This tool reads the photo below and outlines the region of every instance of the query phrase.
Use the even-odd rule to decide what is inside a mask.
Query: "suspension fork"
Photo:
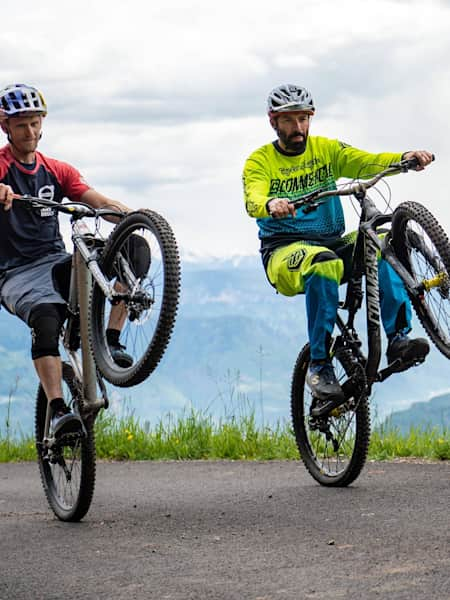
[[[99,409],[105,406],[105,402],[104,398],[97,399],[97,385],[96,368],[90,347],[88,330],[89,314],[89,305],[92,286],[92,276],[80,252],[75,247],[74,252],[75,279],[78,298],[80,321],[80,331],[81,351],[83,398],[87,409],[95,414]]]

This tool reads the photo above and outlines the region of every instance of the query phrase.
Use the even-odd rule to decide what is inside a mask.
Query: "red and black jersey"
[[[44,208],[39,211],[31,210],[18,200],[13,202],[11,210],[7,211],[0,209],[0,272],[25,264],[48,254],[64,250],[64,243],[60,233],[57,213],[50,208]],[[90,187],[75,168],[66,163],[47,157],[37,151],[35,165],[23,165],[14,158],[9,145],[0,149],[0,182],[9,185],[16,194],[30,195],[60,202],[66,197],[77,202]]]

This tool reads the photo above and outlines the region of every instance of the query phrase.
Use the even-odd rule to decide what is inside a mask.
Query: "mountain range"
[[[141,422],[149,421],[151,426],[161,419],[175,417],[193,409],[207,413],[217,419],[254,411],[258,423],[271,425],[289,418],[291,373],[298,353],[307,340],[304,297],[289,298],[277,294],[267,281],[258,256],[226,259],[182,260],[182,290],[177,320],[170,344],[159,366],[146,382],[132,388],[109,388],[112,411],[119,415],[133,413]],[[7,421],[11,431],[28,433],[32,431],[34,400],[38,382],[30,360],[28,329],[16,318],[0,310],[0,356],[2,367],[0,386],[0,433],[4,433]],[[430,411],[439,396],[448,407],[450,399],[450,383],[448,375],[448,361],[436,350],[432,349],[425,365],[394,375],[387,381],[374,387],[372,410],[374,420],[380,422],[414,406],[412,425],[430,425]],[[431,424],[449,426],[448,412],[440,411]],[[415,322],[415,335],[424,335],[419,324]],[[364,320],[362,314],[358,323],[363,331]]]

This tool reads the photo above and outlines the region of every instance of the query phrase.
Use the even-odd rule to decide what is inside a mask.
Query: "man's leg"
[[[122,300],[121,302],[111,307],[106,333],[106,339],[113,359],[117,365],[123,368],[129,368],[133,363],[133,357],[126,352],[126,348],[120,341],[120,336],[128,315],[127,309],[124,302]],[[126,289],[120,282],[115,282],[115,290],[122,292]]]
[[[324,360],[329,358],[329,347],[332,334],[335,325],[339,300],[338,286],[342,275],[341,262],[333,253],[327,251],[316,255],[307,274],[305,274],[305,297],[308,320],[308,332],[311,349],[311,360]]]
[[[63,397],[62,384],[62,364],[60,356],[43,356],[32,361],[46,395],[49,400]]]
[[[401,331],[407,334],[411,329],[411,308],[410,301],[402,281],[398,275],[393,269],[385,260],[381,259],[378,263],[380,302],[380,307],[381,317],[386,334],[388,338]]]
[[[338,288],[344,269],[342,260],[327,248],[297,242],[275,251],[269,262],[267,273],[269,279],[279,292],[289,296],[305,292],[311,359],[306,380],[313,394],[323,405],[321,410],[329,410],[345,400],[340,386],[336,378],[329,356],[329,346],[337,315],[338,301]]]
[[[63,399],[62,384],[62,365],[59,353],[59,336],[65,317],[65,305],[59,304],[43,303],[34,307],[30,314],[29,321],[32,337],[32,345],[31,352],[34,365],[49,403],[52,416],[52,427],[55,434],[67,433],[81,430],[82,425],[80,418],[70,412]]]
[[[124,302],[121,302],[116,305],[112,306],[106,331],[106,338],[113,358],[116,363],[123,368],[127,368],[133,365],[133,357],[126,352],[126,348],[120,341],[120,336],[128,315],[127,309]],[[136,278],[143,279],[147,275],[151,262],[151,253],[150,248],[145,238],[135,234],[132,234],[121,250],[123,257]],[[118,276],[114,287],[116,291],[125,292],[127,288],[121,275],[119,267],[116,275]]]
[[[316,360],[327,359],[329,339],[332,334],[336,320],[339,299],[338,294],[338,289],[343,273],[343,263],[335,253],[324,247],[311,245],[304,242],[296,242],[287,246],[277,249],[272,256],[268,266],[267,274],[269,279],[279,292],[287,296],[291,296],[305,293],[309,340],[311,347],[311,359]]]
[[[394,270],[385,260],[381,259],[378,263],[380,296],[380,311],[384,329],[388,338],[387,361],[391,363],[398,359],[406,363],[423,361],[429,351],[429,344],[425,338],[410,338],[406,335],[411,331],[411,305],[408,295],[401,279]]]

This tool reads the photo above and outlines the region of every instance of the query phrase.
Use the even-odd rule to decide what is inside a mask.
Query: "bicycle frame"
[[[289,202],[296,208],[301,208],[306,212],[315,211],[325,198],[337,195],[353,195],[361,206],[361,216],[352,259],[352,267],[345,301],[339,307],[349,310],[349,315],[346,323],[338,313],[337,326],[360,359],[365,368],[369,390],[374,382],[383,380],[396,371],[396,365],[394,364],[378,372],[381,356],[380,313],[378,279],[378,253],[392,267],[402,280],[409,295],[416,299],[422,297],[425,289],[439,285],[439,278],[422,282],[418,284],[397,258],[390,244],[391,237],[390,230],[382,240],[378,237],[377,228],[384,224],[392,221],[392,214],[382,214],[367,194],[367,190],[387,175],[407,171],[418,166],[418,161],[414,158],[396,163],[385,169],[366,181],[359,181],[339,190],[317,191]],[[368,338],[368,354],[366,359],[360,349],[361,343],[354,328],[354,316],[362,305],[362,279],[365,275],[366,281],[366,315]]]
[[[377,228],[391,220],[392,215],[386,215],[381,213],[363,191],[355,194],[355,198],[359,201],[362,210],[357,238],[355,243],[352,261],[352,268],[347,288],[346,299],[339,307],[348,310],[348,318],[346,323],[338,313],[337,325],[341,333],[354,340],[354,347],[365,364],[367,383],[370,390],[374,382],[381,380],[378,370],[381,358],[380,305],[378,267],[378,254],[384,257],[386,246],[386,238],[380,239],[377,234]],[[357,312],[362,307],[362,280],[365,276],[365,296],[367,335],[368,348],[367,357],[364,357],[360,349],[361,344],[354,328],[354,319]],[[395,270],[397,266],[402,267],[393,254],[390,261]]]
[[[354,338],[356,346],[361,346],[353,325],[356,313],[362,305],[362,278],[365,277],[366,307],[366,318],[368,342],[368,348],[367,359],[358,349],[358,353],[365,363],[365,368],[369,392],[373,383],[383,381],[397,370],[395,364],[379,371],[381,356],[380,309],[378,265],[378,256],[386,260],[402,280],[410,296],[420,296],[423,292],[422,286],[418,284],[397,258],[390,244],[391,234],[388,230],[385,236],[380,238],[377,233],[377,228],[392,221],[392,214],[382,214],[367,195],[365,189],[353,193],[361,207],[361,214],[359,228],[352,259],[352,268],[345,301],[340,307],[349,310],[349,315],[346,323],[339,314],[337,320],[337,325],[342,334]]]
[[[90,347],[88,335],[89,303],[93,279],[109,290],[112,286],[105,279],[98,266],[95,250],[91,251],[84,240],[82,230],[87,226],[79,221],[72,222],[74,249],[72,259],[67,321],[61,336],[61,340],[69,362],[73,369],[77,379],[82,383],[82,404],[79,408],[83,416],[96,415],[101,408],[106,408],[109,404],[105,385],[97,371]],[[79,320],[81,357],[71,344],[71,338],[76,319]],[[51,411],[49,405],[47,409],[44,439],[44,445],[51,446],[54,440],[49,438]],[[97,398],[97,383],[101,392],[101,397]],[[110,291],[111,298],[115,292]]]
[[[63,205],[36,198],[15,196],[19,199],[23,199],[33,203],[49,205],[65,212],[72,213],[72,239],[74,246],[72,260],[68,306],[68,316],[61,338],[68,360],[77,378],[82,384],[82,404],[79,408],[83,416],[96,415],[101,408],[106,408],[109,404],[105,385],[100,375],[97,371],[90,347],[88,329],[90,295],[94,279],[112,304],[120,302],[124,295],[114,289],[114,285],[105,278],[98,264],[96,247],[92,243],[94,235],[82,220],[83,216],[93,216],[92,210],[82,205],[77,205],[75,212],[73,208],[64,209]],[[50,448],[55,440],[49,437],[51,413],[49,405],[47,408],[43,444]],[[79,320],[81,357],[72,344],[72,335],[77,320]],[[98,210],[98,214],[118,216],[117,211],[105,210]],[[128,275],[131,282],[136,283],[131,271]],[[101,398],[97,398],[97,384],[100,388]]]

